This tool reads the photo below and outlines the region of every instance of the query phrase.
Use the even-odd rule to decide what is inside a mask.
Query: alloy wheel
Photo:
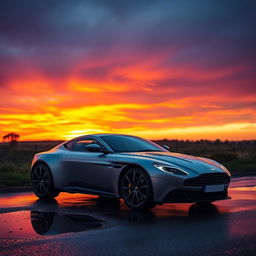
[[[142,206],[148,200],[150,189],[148,179],[144,173],[138,169],[134,169],[132,170],[127,172],[124,176],[122,180],[121,187],[123,197],[126,202],[130,207],[135,208]]]
[[[47,168],[41,165],[38,165],[34,170],[32,174],[32,183],[34,190],[37,195],[43,195],[47,193],[49,185],[49,176]]]

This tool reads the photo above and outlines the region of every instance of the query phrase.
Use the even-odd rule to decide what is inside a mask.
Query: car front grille
[[[227,184],[230,182],[230,178],[227,174],[223,173],[210,173],[208,174],[204,174],[200,175],[197,177],[188,179],[184,181],[183,185],[186,186],[199,186],[210,185]]]
[[[225,191],[216,192],[206,193],[202,191],[182,191],[178,190],[172,191],[168,194],[166,196],[163,201],[165,202],[174,203],[190,203],[208,201],[214,201],[218,200],[227,199],[228,197],[227,193],[227,189],[223,190]]]

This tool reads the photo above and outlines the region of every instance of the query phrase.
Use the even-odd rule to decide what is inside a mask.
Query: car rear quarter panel
[[[55,151],[51,151],[39,153],[35,155],[32,161],[31,170],[37,163],[41,162],[47,165],[50,169],[53,179],[54,182],[55,188],[60,189],[68,183],[68,178],[66,177],[65,170],[62,169],[62,163],[63,155],[61,151],[57,150]]]

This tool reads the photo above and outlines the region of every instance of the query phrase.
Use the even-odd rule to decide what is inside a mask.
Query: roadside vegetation
[[[32,159],[34,155],[39,152],[46,151],[50,149],[60,143],[60,141],[55,141],[51,142],[47,141],[43,141],[41,142],[26,142],[6,143],[0,143],[0,189],[4,187],[16,186],[23,187],[30,186],[30,174],[29,172]]]
[[[256,140],[246,141],[222,141],[218,140],[214,141],[204,140],[194,141],[168,140],[164,139],[165,140],[154,141],[161,145],[166,145],[170,147],[170,151],[175,152],[189,154],[197,156],[206,157],[213,159],[221,163],[229,169],[234,176],[239,175],[254,175],[256,172]],[[23,187],[30,186],[30,166],[33,155],[39,152],[46,151],[60,143],[60,141],[41,141],[37,142],[11,142],[0,143],[0,189],[3,190],[9,187]]]

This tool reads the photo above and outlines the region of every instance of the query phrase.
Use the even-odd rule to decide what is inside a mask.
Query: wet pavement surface
[[[31,192],[19,193],[0,194],[0,255],[256,255],[256,177],[233,178],[229,193],[232,200],[219,201],[207,206],[201,206],[193,204],[167,204],[155,207],[152,211],[133,211],[128,209],[121,200],[107,199],[103,200],[93,196],[63,193],[55,200],[46,201],[38,200]]]

